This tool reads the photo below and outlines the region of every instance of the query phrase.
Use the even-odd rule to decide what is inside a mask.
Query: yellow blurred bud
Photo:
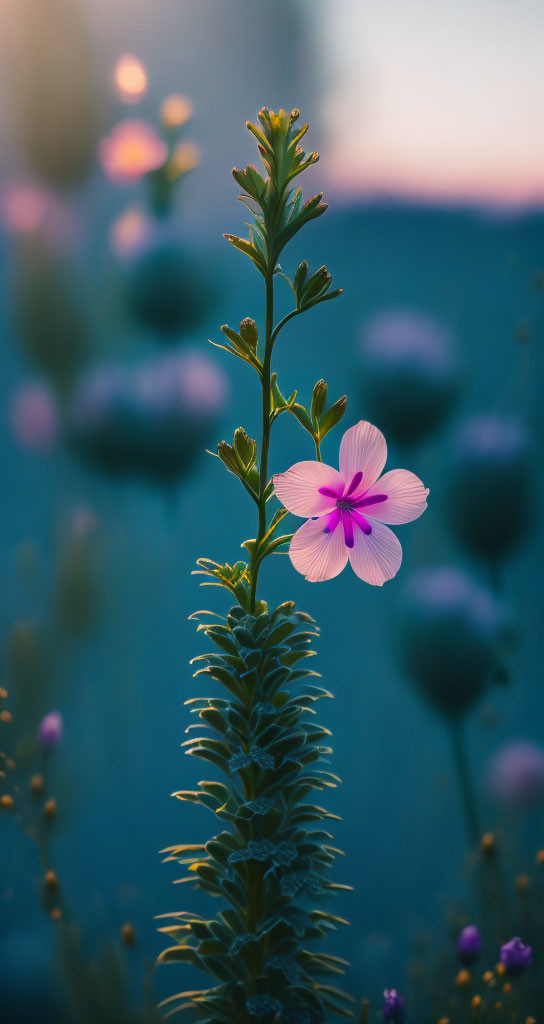
[[[481,837],[480,845],[482,853],[487,857],[492,857],[496,852],[496,842],[494,834],[491,832],[487,832]]]
[[[139,101],[146,92],[148,81],[146,70],[142,62],[135,55],[126,54],[121,56],[115,65],[113,72],[113,81],[116,93],[123,102],[131,104]]]
[[[172,94],[163,101],[160,112],[160,117],[163,124],[166,128],[180,128],[191,118],[193,111],[193,107],[189,98],[181,94]]]
[[[39,795],[43,792],[44,788],[44,777],[40,774],[36,774],[31,777],[29,785],[31,792],[35,795]]]
[[[122,926],[120,930],[122,940],[125,944],[130,946],[135,943],[135,934],[133,926],[130,922],[125,922]]]
[[[57,805],[55,800],[51,798],[52,799],[48,799],[44,805],[44,813],[47,818],[52,819],[56,815],[57,811]]]
[[[167,169],[168,177],[173,181],[197,167],[200,161],[200,151],[197,145],[189,141],[183,141],[177,145],[167,165]]]
[[[471,981],[471,977],[470,972],[466,969],[461,969],[456,978],[456,983],[457,987],[461,988],[465,987],[469,985]]]

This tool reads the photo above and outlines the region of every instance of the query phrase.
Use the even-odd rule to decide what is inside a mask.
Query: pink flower
[[[9,409],[9,416],[11,428],[16,439],[22,446],[34,451],[45,452],[50,451],[56,444],[59,434],[59,418],[57,408],[53,397],[48,388],[40,383],[32,383],[21,387],[13,396]]]
[[[168,147],[149,123],[136,119],[124,119],[116,124],[111,130],[109,135],[102,139],[99,146],[99,160],[106,174],[117,185],[129,185],[139,180],[146,174],[161,167],[166,161],[168,156]]]
[[[349,560],[355,573],[366,582],[379,586],[396,575],[402,561],[402,549],[397,537],[385,524],[397,525],[417,519],[427,507],[428,490],[414,474],[406,470],[397,469],[380,476],[386,461],[387,449],[385,438],[376,427],[365,421],[361,421],[345,432],[340,446],[339,471],[323,463],[311,461],[298,462],[285,473],[273,477],[275,493],[284,506],[295,515],[311,517],[295,532],[290,545],[289,554],[294,567],[311,582],[328,580],[338,575]]]

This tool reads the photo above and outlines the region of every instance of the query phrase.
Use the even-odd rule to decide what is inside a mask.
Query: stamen
[[[318,493],[331,498],[335,499],[339,497],[338,492],[331,488],[324,486],[318,488]]]
[[[341,514],[339,510],[337,509],[324,517],[325,521],[325,525],[322,531],[327,534],[333,532],[339,523]]]
[[[344,495],[344,498],[348,497],[351,494],[356,490],[360,483],[363,477],[363,471],[359,471],[354,474],[351,483],[347,491]]]
[[[363,497],[353,502],[352,505],[353,508],[359,508],[375,504],[380,503],[386,500],[388,496],[384,494],[377,494],[367,497]]]
[[[351,512],[351,516],[354,521],[360,528],[365,535],[370,535],[372,532],[372,526],[370,522],[363,516],[359,513],[354,510]]]
[[[342,510],[341,514],[342,518],[342,523],[344,531],[344,536],[346,547],[351,548],[354,546],[354,537],[353,526],[350,512],[346,510]]]

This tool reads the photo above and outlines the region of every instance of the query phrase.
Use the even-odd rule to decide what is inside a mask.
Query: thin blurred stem
[[[319,439],[316,437],[314,437],[316,456],[317,461],[322,462],[322,458],[321,454],[320,443]]]
[[[489,569],[491,586],[497,595],[502,594],[502,567],[500,561],[497,559],[492,559],[489,563]]]
[[[467,752],[466,741],[463,722],[457,721],[453,723],[451,732],[453,756],[459,789],[463,807],[467,832],[470,844],[475,848],[481,837],[481,830],[480,817],[472,781]]]

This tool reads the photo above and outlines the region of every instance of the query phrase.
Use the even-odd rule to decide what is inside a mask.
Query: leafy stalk
[[[238,330],[222,326],[225,343],[214,343],[245,363],[259,376],[262,400],[261,448],[240,426],[231,443],[220,441],[217,454],[229,472],[238,478],[257,507],[257,536],[243,543],[250,560],[221,564],[202,558],[197,561],[204,584],[226,587],[238,602],[224,617],[208,612],[194,613],[199,627],[216,649],[195,659],[196,677],[220,685],[222,696],[198,697],[187,702],[198,721],[187,729],[186,753],[208,762],[221,771],[226,781],[200,781],[196,790],[181,790],[176,797],[209,808],[222,830],[206,844],[181,844],[166,849],[166,859],[183,865],[189,874],[181,880],[221,898],[226,907],[210,920],[185,911],[163,916],[170,922],[161,929],[174,943],[159,957],[162,962],[186,963],[212,976],[212,988],[179,992],[163,1006],[170,1013],[184,1012],[208,1024],[249,1024],[256,1019],[265,1024],[322,1024],[328,1011],[351,1017],[350,999],[329,980],[344,971],[344,961],[323,952],[312,952],[305,947],[345,922],[320,906],[324,896],[349,887],[331,882],[326,874],[338,853],[322,823],[336,817],[308,800],[313,791],[334,787],[339,780],[323,767],[331,753],[328,730],[315,724],[315,702],[332,694],[311,682],[318,674],[305,666],[318,631],[312,619],[288,601],[271,611],[257,593],[260,568],[265,558],[284,548],[291,535],[278,533],[287,511],[279,508],[269,520],[267,507],[274,490],[269,474],[271,429],[277,417],[288,411],[312,437],[317,459],[321,459],[320,443],[345,412],[345,396],[327,408],[327,386],[322,379],[315,385],[309,410],[297,400],[297,391],[284,398],[272,369],[273,346],[289,320],[341,292],[330,292],[331,277],[324,266],[311,275],[304,260],[291,280],[279,269],[278,257],[290,239],[308,222],[326,210],[321,194],[303,204],[301,190],[290,186],[294,178],[317,160],[317,153],[305,154],[299,143],[309,126],[297,130],[298,111],[273,113],[264,108],[259,115],[259,125],[247,124],[257,141],[267,177],[250,166],[232,173],[253,216],[248,240],[227,234],[228,241],[251,260],[263,277],[265,289],[265,327],[260,347],[256,321],[245,317]],[[274,295],[276,280],[286,279],[295,297],[295,308],[274,326]]]

